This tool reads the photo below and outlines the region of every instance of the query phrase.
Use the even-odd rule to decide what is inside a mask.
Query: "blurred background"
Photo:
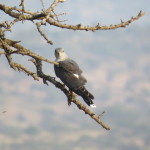
[[[150,113],[150,24],[150,1],[146,0],[139,0],[135,1],[125,0],[107,0],[103,1],[79,0],[67,0],[66,2],[59,5],[56,10],[57,13],[67,12],[68,14],[59,19],[66,20],[65,24],[80,24],[93,26],[98,24],[102,25],[119,24],[121,19],[125,21],[129,20],[132,16],[136,16],[141,9],[147,14],[127,27],[109,31],[98,31],[94,32],[78,31],[71,31],[47,25],[42,28],[43,30],[54,43],[53,47],[47,44],[37,31],[36,27],[31,22],[27,21],[17,24],[12,28],[12,32],[7,32],[6,37],[15,40],[21,40],[21,44],[27,48],[51,60],[54,60],[54,49],[58,47],[63,47],[71,58],[77,61],[84,72],[88,82],[86,86],[95,97],[95,101],[97,108],[91,110],[98,115],[105,110],[106,112],[102,119],[105,123],[111,127],[110,131],[105,130],[81,111],[73,104],[69,108],[66,98],[60,90],[56,89],[53,85],[49,84],[49,86],[43,84],[42,81],[38,82],[32,78],[21,72],[16,72],[10,68],[4,56],[0,56],[0,67],[1,71],[0,76],[0,150],[47,150],[51,149],[60,150],[97,150],[101,149],[108,150],[150,150],[150,121],[149,117]],[[25,1],[25,8],[36,11],[43,9],[40,0],[32,1]],[[28,61],[28,57],[14,56],[14,60],[35,71],[34,65]],[[50,74],[54,77],[53,65],[49,64],[43,63],[43,69],[45,74]],[[18,0],[12,1],[10,0],[1,0],[0,4],[6,4],[10,6],[18,6],[21,2]],[[0,22],[6,20],[11,21],[10,17],[1,11],[0,14]],[[46,9],[48,8],[53,0],[43,0]],[[83,103],[82,98],[78,97]]]

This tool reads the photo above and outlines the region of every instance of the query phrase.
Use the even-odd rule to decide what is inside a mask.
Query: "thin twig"
[[[21,0],[21,4],[19,6],[23,7],[22,8],[22,16],[24,14],[25,8],[24,4],[24,0]]]
[[[47,42],[48,43],[52,45],[53,45],[53,42],[47,38],[46,34],[43,34],[45,33],[41,30],[40,26],[42,25],[40,23],[36,23],[38,31],[41,35],[41,36],[45,37],[44,38]]]

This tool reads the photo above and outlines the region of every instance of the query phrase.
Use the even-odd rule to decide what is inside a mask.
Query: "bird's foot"
[[[69,97],[68,99],[68,106],[72,105],[71,104],[71,101]]]
[[[71,104],[71,102],[74,98],[75,100],[76,95],[77,96],[74,92],[70,91],[69,90],[68,102],[68,106],[72,105]]]

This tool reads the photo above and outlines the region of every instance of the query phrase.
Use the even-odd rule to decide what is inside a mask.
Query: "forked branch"
[[[46,34],[44,34],[40,28],[41,25],[46,25],[46,23],[61,28],[73,30],[83,30],[88,31],[105,30],[110,30],[125,27],[132,23],[140,18],[145,15],[145,13],[141,11],[139,12],[137,16],[133,17],[127,21],[122,21],[122,19],[121,18],[121,23],[113,25],[106,26],[102,26],[98,23],[97,25],[93,26],[84,25],[80,24],[74,25],[67,24],[63,24],[58,18],[59,14],[58,16],[55,12],[55,8],[58,4],[62,2],[61,0],[54,0],[54,1],[47,10],[39,12],[36,12],[26,11],[24,7],[24,1],[22,0],[21,2],[22,9],[21,9],[14,7],[7,6],[2,4],[0,4],[0,10],[4,11],[5,13],[9,15],[13,18],[17,19],[16,22],[11,23],[9,27],[9,29],[13,25],[19,21],[26,20],[35,21],[33,20],[37,20],[40,22],[33,22],[37,27],[38,31],[44,38],[49,44],[53,44],[53,42],[47,38]],[[63,16],[63,14],[65,15],[67,13],[62,13]]]

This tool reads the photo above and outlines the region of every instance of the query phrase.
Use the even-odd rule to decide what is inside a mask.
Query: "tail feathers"
[[[92,100],[93,99],[91,99],[88,97],[83,95],[82,97],[87,104],[89,106],[95,108],[93,107],[97,107],[96,106]]]
[[[94,99],[94,96],[89,92],[87,90],[84,86],[81,87],[77,89],[80,90],[83,94],[91,99]]]
[[[94,99],[94,96],[89,92],[88,92],[84,86],[83,86],[79,88],[74,91],[74,92],[82,97],[87,104],[87,105],[91,107],[95,107],[97,106],[93,103],[92,99]]]

